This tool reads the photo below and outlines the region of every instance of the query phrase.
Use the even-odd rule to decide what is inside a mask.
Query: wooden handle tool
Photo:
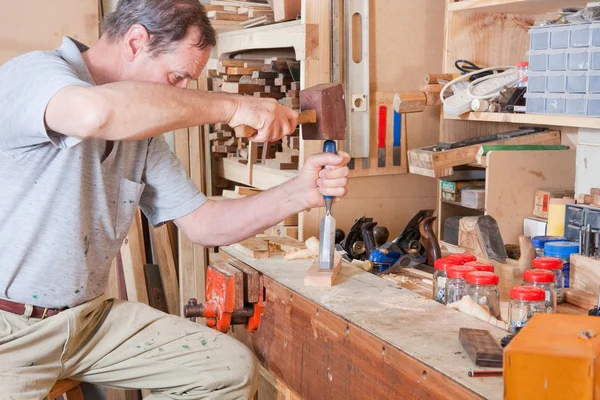
[[[316,123],[317,115],[316,110],[307,110],[302,112],[298,116],[298,124],[303,124]],[[236,137],[250,137],[256,134],[257,130],[253,128],[246,125],[241,125],[234,128],[235,133]]]

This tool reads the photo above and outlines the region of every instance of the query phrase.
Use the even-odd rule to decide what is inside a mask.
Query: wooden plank
[[[174,132],[174,151],[184,168],[184,169],[188,175],[190,174],[189,147],[188,128],[184,129],[176,130]]]
[[[520,152],[492,152],[487,156],[488,166],[486,172],[486,214],[495,218],[498,223],[502,237],[505,243],[518,243],[518,237],[523,234],[523,219],[530,216],[533,208],[536,189],[551,187],[557,189],[572,189],[575,184],[575,151],[524,151]]]
[[[255,303],[259,301],[260,293],[262,289],[260,274],[258,272],[242,262],[235,259],[231,259],[227,261],[229,264],[243,273],[243,280],[245,299],[246,303]]]
[[[266,8],[268,9],[272,7],[268,4],[259,2],[244,1],[222,0],[210,0],[210,4],[213,5],[229,6],[240,7]]]
[[[289,238],[283,237],[267,237],[263,239],[268,240],[268,242],[271,247],[275,247],[274,251],[281,251],[285,253],[292,253],[306,248],[306,244],[303,242],[296,239]]]
[[[160,269],[159,265],[155,264],[144,264],[144,271],[146,282],[145,282],[149,300],[149,305],[154,308],[169,314],[166,298],[165,291],[162,284]]]
[[[329,287],[333,286],[336,279],[340,271],[342,262],[342,258],[340,253],[336,252],[334,256],[334,265],[332,270],[319,270],[319,259],[314,260],[311,266],[306,274],[304,278],[304,282],[305,286],[318,287]]]
[[[444,118],[448,120],[473,121],[479,121],[495,123],[506,123],[523,124],[539,126],[570,127],[600,129],[600,122],[598,118],[590,117],[568,116],[537,114],[519,114],[480,112],[472,112],[463,114],[459,116],[454,116],[444,115]]]
[[[250,75],[255,71],[259,69],[257,68],[250,68],[232,67],[228,67],[227,70],[227,75]]]
[[[141,214],[138,208],[134,217],[128,234],[121,248],[121,254],[123,265],[123,270],[127,292],[127,299],[130,301],[139,302],[144,304],[148,304],[148,294],[146,288],[144,273],[145,253],[141,218]]]
[[[594,295],[580,290],[574,289],[566,289],[564,294],[565,302],[586,310],[589,310],[593,308],[598,305],[598,295]]]
[[[264,165],[269,168],[272,168],[280,170],[296,170],[298,169],[298,165],[297,163],[285,162],[280,160],[274,159],[266,159]]]
[[[239,22],[248,20],[248,15],[234,13],[223,11],[208,11],[207,14],[210,19],[216,21],[237,21]]]
[[[295,20],[301,11],[301,0],[272,0],[272,5],[275,22],[279,22],[291,20]]]
[[[157,228],[150,227],[150,233],[152,245],[153,257],[154,262],[158,264],[160,269],[160,273],[164,290],[168,312],[173,315],[179,315],[180,308],[179,301],[179,285],[177,275],[177,270],[167,225],[164,224]]]
[[[224,82],[221,88],[223,92],[238,94],[252,94],[262,90],[262,86],[253,84],[244,84],[229,82]]]

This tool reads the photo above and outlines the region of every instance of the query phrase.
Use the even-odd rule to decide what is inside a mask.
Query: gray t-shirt
[[[110,154],[102,161],[106,142],[98,140],[81,140],[45,130],[44,115],[48,102],[62,88],[73,85],[90,86],[95,84],[80,53],[87,47],[65,37],[60,48],[52,52],[32,52],[12,60],[0,67],[0,204],[0,297],[44,307],[71,307],[101,295],[106,288],[110,265],[126,236],[138,204],[152,224],[156,225],[187,215],[205,203],[206,198],[188,177],[162,136],[140,141],[116,142]]]

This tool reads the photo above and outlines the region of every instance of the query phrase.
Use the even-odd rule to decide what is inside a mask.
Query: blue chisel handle
[[[326,140],[323,145],[323,152],[328,153],[332,153],[336,154],[337,152],[336,146],[336,142],[332,140]],[[325,200],[334,198],[331,196],[324,196]]]

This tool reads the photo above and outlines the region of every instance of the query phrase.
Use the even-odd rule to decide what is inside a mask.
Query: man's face
[[[135,56],[135,58],[126,64],[122,70],[122,80],[128,80],[161,83],[182,88],[186,88],[190,80],[196,80],[206,65],[210,56],[210,48],[200,50],[196,45],[199,38],[199,29],[193,28],[184,39],[175,44],[170,52],[161,54],[154,56],[144,49],[139,51]]]

